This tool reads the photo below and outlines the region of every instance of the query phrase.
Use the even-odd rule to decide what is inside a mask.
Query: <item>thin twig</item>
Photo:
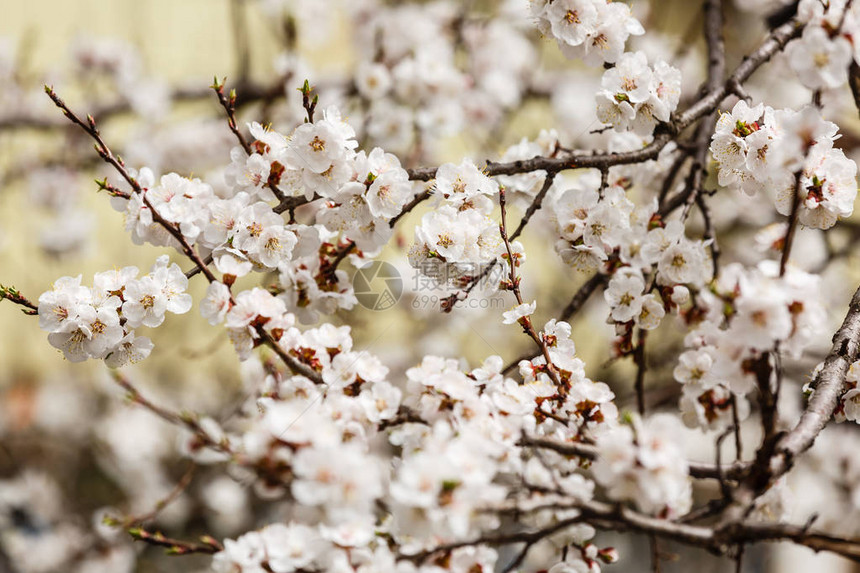
[[[634,362],[637,368],[634,386],[637,400],[637,410],[640,416],[644,416],[646,408],[645,401],[645,388],[644,381],[647,368],[645,354],[645,344],[647,335],[647,331],[640,328],[638,332],[637,344],[633,354]]]
[[[443,300],[442,307],[443,312],[450,312],[454,308],[456,303],[461,301],[468,297],[477,285],[481,283],[491,273],[498,261],[494,260],[488,264],[483,266],[480,273],[470,278],[468,284],[461,290],[452,294]],[[541,208],[542,203],[554,180],[556,174],[550,174],[545,177],[543,185],[530,204],[522,218],[516,229],[509,238],[510,242],[516,240],[522,233],[534,214]],[[392,227],[396,220],[400,215],[392,221]]]
[[[513,293],[519,306],[524,304],[520,289],[520,279],[516,272],[517,265],[511,247],[506,228],[506,208],[505,189],[500,189],[499,196],[501,215],[500,234],[506,249],[510,269],[508,290]],[[565,389],[561,382],[556,368],[552,361],[548,347],[542,336],[537,332],[532,324],[530,316],[525,316],[519,319],[519,323],[527,334],[533,339],[543,355],[546,362],[546,371],[560,394],[564,393]]]
[[[122,520],[124,528],[140,525],[155,518],[161,511],[180,496],[189,486],[193,478],[197,465],[192,461],[174,488],[163,498],[157,502],[151,511],[137,516],[129,516]]]
[[[608,281],[608,275],[597,272],[587,281],[581,285],[568,304],[559,315],[559,320],[568,321],[579,312],[593,293],[600,287]],[[521,356],[504,367],[502,373],[507,375],[516,369],[520,361],[525,360],[531,360],[536,356],[531,352]]]
[[[661,573],[661,558],[658,539],[656,535],[652,534],[649,537],[649,542],[651,550],[651,557],[652,569],[653,573]]]
[[[799,210],[801,202],[801,191],[802,169],[795,174],[795,185],[791,209],[788,220],[788,228],[783,240],[783,247],[780,261],[779,276],[783,277],[786,272],[795,233],[798,222]]]
[[[738,544],[735,557],[736,566],[735,569],[735,573],[742,573],[743,567],[743,561],[745,546],[742,542],[741,544]]]
[[[33,316],[38,314],[38,306],[32,302],[18,291],[15,287],[6,287],[0,284],[0,301],[4,300],[8,300],[23,307],[21,310],[25,314]]]
[[[833,337],[833,345],[813,383],[814,392],[795,427],[784,435],[777,436],[771,455],[763,459],[758,456],[753,470],[734,492],[732,505],[726,511],[722,521],[726,527],[740,520],[758,497],[777,479],[788,471],[793,465],[795,458],[810,448],[818,435],[831,419],[841,394],[848,368],[860,355],[860,287],[853,296],[844,321]]]
[[[141,527],[134,527],[127,530],[133,539],[142,541],[148,544],[167,548],[167,553],[171,555],[206,554],[213,554],[223,550],[223,546],[214,538],[210,536],[204,536],[200,538],[202,542],[191,542],[167,537],[158,531],[154,532]]]
[[[534,214],[541,208],[543,201],[552,185],[557,174],[551,173],[545,177],[543,185],[530,204],[517,227],[510,237],[511,242],[515,240],[519,237]]]
[[[562,455],[579,457],[590,460],[596,460],[599,456],[598,447],[580,442],[554,440],[550,438],[524,436],[520,441],[520,446],[552,450]],[[718,467],[712,464],[696,462],[688,462],[689,472],[692,477],[699,479],[718,479],[721,475],[724,479],[737,480],[743,477],[751,465],[747,463],[739,463],[729,464]]]
[[[102,159],[114,167],[129,184],[135,193],[141,194],[144,204],[150,211],[154,221],[166,230],[180,244],[181,250],[199,269],[210,283],[218,281],[196,250],[187,240],[180,230],[179,226],[164,219],[147,198],[145,191],[137,181],[128,171],[120,159],[114,155],[102,139],[96,125],[96,121],[92,116],[88,116],[86,124],[67,107],[65,103],[50,87],[46,86],[45,91],[54,102],[74,124],[79,126],[91,137],[96,141],[96,151]],[[255,331],[259,340],[270,347],[284,362],[293,373],[303,375],[319,385],[323,382],[320,373],[304,363],[290,356],[265,329],[263,325],[256,325]]]
[[[485,171],[488,176],[509,175],[542,170],[552,174],[566,169],[587,168],[607,168],[617,165],[640,163],[655,158],[667,143],[677,134],[714,111],[727,96],[733,94],[728,86],[743,83],[756,71],[791,40],[802,33],[805,25],[794,19],[774,29],[756,50],[743,60],[723,83],[707,93],[694,104],[668,124],[655,132],[654,140],[648,145],[635,151],[614,153],[594,153],[590,150],[577,150],[561,153],[556,157],[539,157],[508,162],[488,162]],[[435,177],[437,167],[427,167],[410,170],[410,178],[414,180],[429,180]]]
[[[733,392],[732,394],[731,400],[732,416],[732,420],[734,432],[736,456],[736,461],[741,461],[743,448],[742,443],[740,423],[738,410],[737,397]]]
[[[219,103],[225,111],[227,117],[228,125],[232,133],[234,134],[240,145],[247,155],[251,155],[253,152],[247,140],[238,127],[235,115],[237,96],[236,88],[230,89],[229,96],[224,94],[224,89],[226,78],[220,81],[216,77],[211,87],[217,95]]]
[[[164,228],[179,244],[183,253],[197,266],[211,283],[217,280],[190,243],[186,239],[177,225],[166,220],[153,206],[147,197],[145,191],[125,167],[121,159],[115,156],[103,140],[96,126],[96,121],[92,115],[88,115],[86,123],[71,111],[65,103],[54,91],[51,87],[45,86],[46,93],[71,122],[77,125],[96,142],[95,149],[99,156],[110,165],[127,181],[134,191],[142,196],[144,204],[150,211],[154,221]]]

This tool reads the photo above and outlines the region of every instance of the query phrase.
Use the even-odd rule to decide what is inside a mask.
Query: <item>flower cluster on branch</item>
[[[828,293],[837,290],[835,240],[849,253],[860,234],[850,228],[858,182],[850,129],[839,133],[837,99],[859,75],[860,4],[803,0],[727,73],[724,17],[741,18],[720,0],[705,0],[701,16],[708,63],[697,92],[680,58],[646,45],[647,13],[611,0],[535,0],[478,11],[445,1],[391,6],[369,0],[343,7],[358,44],[354,75],[313,86],[308,67],[295,59],[297,31],[320,16],[286,2],[260,2],[282,25],[287,48],[277,86],[260,88],[243,72],[235,92],[216,78],[209,93],[225,115],[219,127],[233,139],[215,150],[217,169],[199,176],[157,150],[122,156],[102,132],[102,122],[129,108],[151,119],[164,112],[169,89],[152,83],[142,92],[130,56],[78,56],[89,72],[108,72],[123,98],[117,107],[82,116],[50,86],[44,90],[77,134],[89,139],[110,174],[98,180],[135,244],[167,248],[145,276],[133,265],[95,274],[90,287],[79,276],[59,278],[34,302],[12,287],[0,287],[0,299],[23,307],[70,363],[102,359],[133,405],[165,422],[166,433],[139,432],[104,438],[118,477],[132,491],[158,489],[138,477],[126,441],[148,434],[140,463],[164,485],[160,461],[171,453],[191,460],[192,468],[148,513],[106,516],[95,541],[47,511],[52,535],[68,527],[55,563],[90,563],[89,552],[117,550],[116,528],[175,555],[209,554],[214,572],[465,573],[500,571],[598,572],[626,556],[602,540],[601,530],[643,533],[651,539],[655,572],[666,541],[741,560],[746,547],[765,541],[786,541],[860,561],[860,531],[828,515],[804,523],[789,520],[791,481],[824,475],[822,490],[850,498],[852,516],[860,515],[856,463],[838,456],[839,444],[858,444],[848,425],[832,431],[830,423],[860,422],[860,288],[829,345],[821,344],[834,321]],[[162,327],[167,313],[184,314],[193,307],[229,340],[242,369],[244,392],[230,400],[230,415],[195,414],[145,395],[122,368],[162,351],[137,329]],[[530,349],[517,360],[495,351],[477,363],[433,349],[428,340],[409,340],[408,360],[387,360],[391,353],[360,344],[362,321],[397,304],[407,268],[417,285],[442,292],[440,321],[456,325],[458,305],[474,299],[504,301],[504,311],[488,308],[489,326],[471,327],[479,337],[495,330]],[[536,71],[541,44],[533,29],[554,40],[564,57],[603,67],[578,105],[589,122],[577,135],[564,125],[543,125],[482,161],[485,146],[450,161],[450,134],[499,141],[529,98],[545,103],[558,77]],[[201,494],[213,532],[186,541],[147,527],[190,488],[195,467],[213,475]],[[25,571],[51,570],[34,565],[17,502],[37,505],[33,477],[0,482],[0,533],[11,531],[10,551]],[[789,67],[812,93],[806,103],[777,108],[777,94],[748,92],[753,74],[780,64]],[[29,181],[36,202],[59,213],[69,205],[50,190],[70,166],[43,170]],[[55,128],[55,121],[0,120],[0,129]],[[557,282],[551,295],[530,296],[542,274]],[[807,264],[814,240],[823,246],[820,264]],[[605,343],[598,357],[586,356],[589,338]],[[187,291],[198,280],[209,286],[198,301]],[[735,460],[725,460],[723,442],[733,436]],[[633,363],[624,374],[597,361]],[[571,299],[563,310],[552,311],[555,294]],[[713,460],[695,456],[694,439]]]

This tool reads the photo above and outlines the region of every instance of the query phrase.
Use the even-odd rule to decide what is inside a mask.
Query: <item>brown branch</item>
[[[678,518],[676,522],[683,523],[691,523],[709,518],[714,516],[721,512],[730,502],[722,497],[716,499],[712,499],[700,507],[692,509],[686,514]]]
[[[759,393],[758,398],[763,435],[761,448],[756,457],[769,456],[772,452],[775,437],[777,418],[777,397],[773,387],[772,379],[775,369],[771,364],[771,356],[775,360],[778,355],[777,351],[763,353],[755,361],[752,367]]]
[[[290,211],[307,204],[322,198],[323,197],[315,193],[309,200],[305,196],[293,197],[285,197],[280,200],[279,204],[273,207],[273,211],[278,214],[281,214],[286,211]]]
[[[390,221],[390,227],[393,228],[400,219],[410,212],[422,202],[430,198],[432,194],[430,190],[425,190],[417,195],[408,203],[402,208],[401,212]],[[412,170],[407,170],[410,180],[417,180],[412,174]]]
[[[721,255],[721,251],[717,239],[714,225],[710,209],[702,193],[696,197],[696,203],[702,216],[705,228],[704,233],[703,240],[710,241],[709,248],[711,252],[712,264],[712,275],[715,279],[719,274],[719,260]]]
[[[564,442],[548,438],[532,437],[523,437],[520,442],[520,446],[525,446],[551,450],[566,456],[575,456],[591,460],[597,459],[600,454],[599,449],[595,446],[578,442]],[[688,462],[689,472],[692,477],[699,479],[718,479],[721,475],[726,479],[737,480],[742,478],[749,469],[750,464],[741,462],[719,466],[712,464],[693,462]]]
[[[128,532],[134,540],[142,541],[148,544],[167,548],[167,553],[171,555],[206,554],[213,554],[223,550],[222,544],[212,537],[207,535],[200,538],[201,542],[191,542],[167,537],[159,532],[153,532],[141,527],[129,528]]]
[[[633,359],[637,369],[634,385],[636,396],[637,406],[637,410],[640,416],[644,416],[646,408],[645,403],[645,386],[644,381],[647,368],[645,353],[645,346],[647,335],[647,331],[640,328],[638,332],[638,337],[637,344],[633,353]]]
[[[839,538],[798,526],[786,524],[765,524],[750,522],[743,522],[724,528],[692,525],[642,514],[624,506],[595,501],[582,501],[558,502],[521,509],[513,499],[508,505],[498,508],[497,512],[520,514],[546,510],[576,509],[580,511],[579,521],[588,523],[599,529],[619,531],[634,531],[681,542],[693,546],[701,547],[719,555],[725,555],[740,544],[776,541],[791,541],[818,551],[829,551],[860,562],[860,540]],[[488,536],[466,543],[456,544],[457,547],[478,543],[505,544],[532,539],[539,535],[540,531],[500,536]],[[437,553],[438,549],[424,552],[429,555]],[[570,525],[569,520],[556,525]]]
[[[426,425],[430,424],[425,420],[414,410],[401,404],[395,417],[389,420],[384,420],[379,423],[378,428],[379,431],[383,431],[389,428],[408,423],[416,423]]]
[[[585,304],[590,297],[597,289],[608,281],[609,276],[600,272],[596,272],[588,281],[581,285],[568,304],[562,311],[559,316],[559,320],[567,321],[573,317]],[[507,375],[518,367],[519,362],[523,360],[532,360],[536,356],[530,352],[521,356],[504,367],[502,373]]]
[[[186,278],[190,279],[194,276],[200,273],[202,267],[196,265],[190,269],[185,274]],[[211,253],[203,259],[204,266],[207,266],[213,263],[214,259],[213,254]]]
[[[219,103],[226,113],[229,128],[236,138],[247,155],[251,155],[253,152],[247,140],[238,127],[235,115],[237,97],[237,92],[235,88],[230,91],[229,96],[224,94],[224,87],[226,78],[220,81],[216,77],[210,87],[216,93]]]
[[[127,392],[130,401],[143,407],[163,420],[173,425],[187,428],[199,439],[202,444],[212,449],[232,456],[234,453],[226,441],[216,441],[203,429],[194,416],[187,413],[177,413],[156,404],[148,399],[118,370],[111,370],[110,374],[115,383]]]
[[[50,87],[45,86],[46,93],[73,123],[79,126],[91,137],[96,141],[96,151],[103,160],[113,166],[131,186],[134,192],[142,195],[144,204],[149,208],[155,222],[168,231],[181,246],[181,250],[198,268],[202,272],[209,282],[217,282],[217,279],[194,248],[185,238],[178,226],[164,219],[153,206],[146,196],[145,191],[136,180],[129,173],[120,159],[116,157],[102,139],[96,127],[95,119],[90,115],[85,123],[81,120],[67,107],[65,103]],[[322,377],[318,372],[289,355],[264,329],[263,325],[257,325],[256,330],[259,339],[273,349],[293,373],[303,375],[318,384],[322,384]]]
[[[729,487],[722,472],[722,447],[723,443],[728,436],[737,430],[738,428],[730,427],[725,430],[717,437],[715,445],[715,466],[718,473],[717,477],[719,484],[721,493],[724,499],[728,499],[730,496],[730,492]]]
[[[810,531],[806,528],[783,524],[764,524],[745,522],[726,529],[713,529],[709,527],[688,525],[648,516],[634,511],[622,506],[614,506],[604,503],[592,501],[579,504],[584,520],[598,528],[622,531],[629,530],[652,534],[665,538],[708,549],[715,553],[725,555],[734,547],[741,543],[745,544],[766,541],[778,541],[787,540],[819,551],[823,550],[836,553],[856,561],[860,561],[860,540],[850,540],[833,537],[822,533]]]
[[[335,249],[335,256],[322,270],[322,275],[331,281],[335,282],[337,268],[346,257],[356,249],[356,244],[354,241],[350,241],[342,246]]]
[[[726,96],[733,94],[729,87],[746,81],[752,74],[790,41],[802,32],[804,25],[794,19],[772,31],[761,45],[745,59],[722,84],[712,90],[681,114],[677,116],[669,123],[656,130],[653,142],[639,150],[619,153],[595,153],[590,150],[577,150],[561,153],[556,157],[537,157],[509,162],[489,162],[485,170],[488,176],[515,174],[542,170],[552,174],[567,169],[588,168],[607,169],[612,166],[639,163],[655,158],[667,143],[682,131],[715,110]],[[437,167],[424,167],[410,171],[410,178],[417,180],[429,180],[435,177]]]
[[[785,275],[799,216],[799,210],[801,202],[801,184],[803,172],[800,169],[795,175],[795,185],[791,209],[788,219],[788,227],[783,240],[783,247],[780,260],[779,275],[781,278]]]
[[[23,313],[32,316],[38,314],[38,306],[32,302],[18,291],[15,287],[6,287],[0,284],[0,301],[4,300],[8,300],[13,303],[20,305]]]
[[[725,78],[725,48],[722,30],[723,26],[722,0],[706,0],[704,8],[705,12],[705,35],[708,54],[708,67],[705,88],[708,92],[713,92],[726,84]],[[716,119],[714,110],[711,111],[704,120],[699,124],[694,141],[694,160],[688,179],[688,191],[682,215],[682,221],[686,219],[694,203],[704,204],[700,198],[703,192],[704,177],[707,173],[706,168],[709,151],[709,144],[713,130],[713,126]]]
[[[509,283],[507,287],[514,295],[519,306],[524,304],[520,288],[520,279],[516,272],[516,260],[513,255],[507,231],[506,218],[506,207],[505,190],[501,188],[499,194],[501,214],[500,235],[505,245],[510,269],[509,276]],[[557,390],[562,395],[565,391],[556,368],[551,359],[548,346],[541,335],[537,332],[532,324],[530,316],[524,316],[518,320],[523,329],[534,341],[544,356],[546,363],[546,370]]]
[[[435,554],[447,554],[456,549],[463,547],[475,545],[482,545],[497,546],[523,542],[530,546],[544,538],[583,520],[579,516],[563,520],[546,528],[530,532],[519,532],[504,534],[489,534],[473,540],[454,542],[441,545],[431,549],[412,554],[401,554],[397,557],[401,560],[408,560],[418,564],[426,561]]]
[[[153,519],[166,507],[180,496],[189,486],[193,478],[197,465],[192,461],[183,475],[169,494],[157,502],[152,510],[144,514],[136,516],[129,516],[122,520],[122,527],[127,528],[142,524]]]
[[[737,399],[736,395],[733,393],[731,398],[732,420],[734,432],[736,456],[736,460],[739,461],[742,459],[743,451],[742,441]]]
[[[104,161],[112,166],[129,184],[135,193],[141,194],[144,203],[151,213],[154,221],[164,228],[179,244],[183,253],[195,264],[209,281],[213,283],[217,280],[193,247],[186,239],[177,225],[166,220],[161,215],[153,206],[147,197],[144,190],[133,176],[132,177],[121,160],[115,156],[103,140],[97,128],[95,118],[88,114],[86,123],[71,111],[65,103],[54,91],[51,87],[45,85],[45,91],[55,104],[73,124],[77,125],[96,142],[95,148],[97,153]]]
[[[846,373],[849,367],[860,356],[860,287],[854,294],[844,321],[833,337],[833,345],[812,385],[815,390],[796,426],[786,434],[776,436],[771,455],[763,458],[759,455],[749,475],[734,492],[732,504],[725,512],[723,523],[730,524],[740,521],[758,497],[777,479],[790,470],[796,458],[812,446],[816,438],[830,420],[841,396]]]
[[[661,555],[659,547],[658,537],[652,533],[649,537],[649,541],[651,552],[651,557],[652,569],[653,573],[661,573]]]
[[[597,272],[585,283],[580,287],[566,307],[562,311],[560,315],[560,320],[567,321],[579,311],[591,295],[594,292],[601,286],[608,281],[608,275]]]
[[[517,227],[510,237],[511,242],[515,240],[519,237],[534,214],[542,207],[542,203],[553,183],[556,175],[555,173],[549,173],[545,178],[543,185],[530,204]]]
[[[256,327],[256,331],[261,341],[272,349],[294,374],[304,376],[313,382],[318,385],[324,384],[323,378],[319,372],[306,364],[298,360],[292,356],[280,346],[276,340],[261,325]]]
[[[860,540],[854,539],[845,539],[818,532],[810,532],[808,528],[782,524],[746,523],[735,530],[731,536],[734,540],[744,542],[773,541],[791,541],[797,544],[805,546],[816,551],[826,551],[833,552],[848,558],[856,562],[860,562]]]
[[[723,35],[723,27],[722,0],[706,0],[704,5],[705,17],[704,24],[705,28],[704,32],[706,41],[708,56],[707,89],[711,91],[717,90],[724,82],[726,66],[725,61],[725,45]]]

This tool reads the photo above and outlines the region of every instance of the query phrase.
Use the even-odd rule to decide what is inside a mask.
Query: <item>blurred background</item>
[[[150,166],[157,174],[176,171],[223,187],[223,171],[235,142],[210,86],[216,76],[238,91],[240,120],[266,122],[287,133],[302,119],[298,88],[306,77],[317,87],[322,105],[338,103],[358,130],[362,148],[380,145],[411,167],[471,157],[478,163],[504,156],[509,147],[552,127],[566,146],[606,148],[607,136],[596,132],[593,97],[601,73],[564,60],[554,43],[540,37],[527,13],[528,0],[451,2],[364,2],[265,0],[148,0],[8,2],[3,2],[0,34],[0,285],[13,285],[34,301],[59,277],[82,274],[87,284],[93,273],[135,264],[145,272],[165,249],[131,244],[122,219],[93,181],[112,174],[98,162],[90,142],[70,127],[41,89],[48,83],[81,115],[93,112],[109,144],[133,167]],[[168,496],[172,502],[150,520],[168,534],[187,539],[206,532],[218,538],[233,536],[277,516],[277,505],[257,498],[241,476],[193,466],[180,455],[181,432],[127,401],[101,362],[71,364],[49,346],[35,319],[0,301],[0,572],[208,571],[206,557],[170,557],[101,524],[103,516],[143,517]],[[500,296],[479,297],[446,315],[438,310],[445,293],[422,290],[405,257],[422,209],[403,219],[383,256],[400,269],[406,290],[397,305],[386,311],[339,312],[332,321],[352,325],[357,348],[378,354],[397,377],[428,353],[465,358],[472,366],[497,353],[509,362],[529,350],[529,341],[499,327],[501,314],[512,302]],[[239,363],[224,331],[209,328],[195,306],[187,315],[171,316],[152,336],[156,348],[149,359],[123,371],[153,401],[229,421],[249,393],[260,362]],[[374,44],[366,39],[377,11],[406,8],[405,17],[425,17],[431,30],[462,33],[455,64],[471,87],[468,103],[447,92],[431,101],[400,93],[384,103],[414,116],[415,132],[380,122],[360,86],[361,68]],[[704,78],[699,3],[654,0],[631,3],[648,33],[627,45],[666,59],[684,73],[683,110]],[[540,213],[522,239],[529,259],[524,270],[526,299],[538,299],[538,323],[558,314],[587,276],[563,265],[552,250],[551,223]],[[832,525],[847,534],[860,534],[860,468],[855,461],[842,475],[823,475],[801,467],[791,485],[798,522],[831,506],[839,513],[820,517],[819,525]],[[607,350],[614,331],[604,323],[607,310],[599,294],[578,316],[573,337],[591,378],[611,384],[623,407],[633,403],[629,361],[612,362]],[[723,246],[725,260],[751,261],[755,230],[775,219],[772,208],[753,198],[723,192],[714,198],[720,227],[731,229]],[[860,571],[847,561],[789,546],[773,545],[748,548],[744,572]],[[780,2],[725,2],[729,70],[761,39],[766,27],[760,15],[779,8]],[[679,392],[670,361],[682,346],[679,335],[663,328],[649,355],[648,406],[675,408]],[[756,75],[749,92],[774,107],[797,105],[810,99],[779,58]],[[860,124],[849,90],[825,94],[825,114],[841,126],[843,150],[856,160]],[[824,270],[836,325],[859,275],[855,253],[847,252]],[[733,572],[733,562],[666,543],[664,571]],[[796,256],[813,269],[856,230],[849,221],[831,246],[818,231],[806,230],[799,235]],[[648,571],[648,539],[601,534],[600,546],[616,543],[623,560],[608,571]],[[801,385],[830,342],[822,339],[818,350],[797,364],[794,392],[784,392],[785,412],[799,411]],[[682,436],[693,457],[710,460],[714,436],[693,430]],[[838,443],[860,445],[854,430],[841,428],[821,437],[822,456],[835,456]],[[452,113],[449,105],[464,109],[459,125],[445,127]],[[198,277],[188,289],[199,302],[206,285]],[[516,81],[500,81],[491,74],[505,66]],[[654,185],[633,189],[630,197],[647,198]],[[485,25],[491,14],[506,23],[499,31]],[[755,444],[757,427],[752,423],[746,443]],[[426,118],[418,112],[430,105],[436,114]]]

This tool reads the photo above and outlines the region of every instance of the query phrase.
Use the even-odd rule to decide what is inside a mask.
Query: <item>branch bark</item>
[[[821,369],[813,382],[814,392],[796,426],[786,434],[777,436],[772,455],[757,460],[749,475],[734,492],[731,503],[724,513],[723,525],[728,526],[744,517],[757,497],[767,490],[773,482],[791,469],[796,458],[812,446],[816,438],[831,419],[843,389],[844,380],[850,366],[860,355],[860,287],[854,294],[844,321],[833,337],[832,347]]]
[[[488,162],[485,172],[489,176],[514,174],[542,170],[553,173],[568,169],[589,168],[605,169],[618,165],[640,163],[655,158],[668,142],[685,129],[714,111],[725,98],[733,93],[732,86],[742,84],[760,67],[791,40],[802,33],[804,25],[794,19],[772,31],[765,40],[756,50],[746,57],[727,79],[682,113],[656,131],[653,142],[639,150],[619,153],[595,153],[589,150],[577,150],[559,153],[557,157],[539,156],[531,159],[508,162]],[[416,180],[429,180],[435,177],[437,166],[410,170],[410,178]]]

